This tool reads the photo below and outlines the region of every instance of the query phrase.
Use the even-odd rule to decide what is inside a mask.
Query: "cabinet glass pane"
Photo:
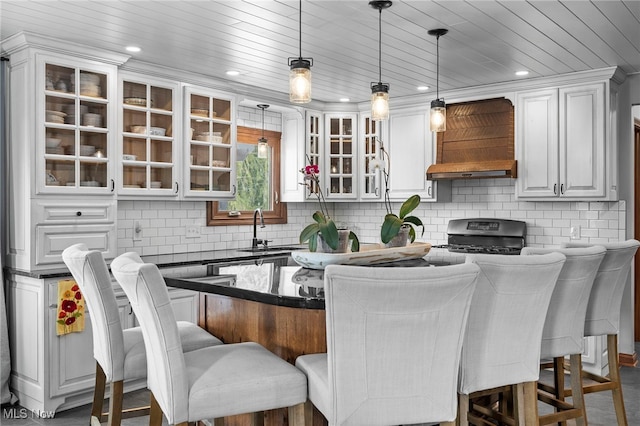
[[[352,120],[350,119],[343,119],[343,123],[342,132],[343,135],[352,135]]]
[[[340,146],[340,140],[338,139],[331,139],[330,144],[330,154],[335,155],[337,155],[341,153]]]
[[[172,98],[172,90],[167,88],[153,87],[153,85],[150,89],[151,93],[151,107],[168,111],[173,111]]]
[[[147,184],[146,179],[146,167],[142,165],[125,165],[123,168],[123,183],[125,188],[145,188]]]
[[[197,170],[192,168],[190,172],[190,179],[191,185],[190,189],[195,191],[202,190],[206,191],[210,190],[209,181],[209,170]]]
[[[158,168],[160,167],[151,167],[150,174],[151,177],[150,186],[153,189],[170,189],[172,186],[172,170],[167,167]]]
[[[173,162],[172,153],[172,141],[151,139],[150,142],[150,162],[158,162],[171,163]]]
[[[51,64],[46,64],[45,87],[46,90],[53,90],[64,93],[72,93],[74,90],[71,81],[71,76],[75,73],[73,68],[64,67]]]
[[[213,156],[211,166],[216,167],[230,167],[231,153],[229,149],[222,147],[213,147]]]
[[[161,136],[172,137],[172,115],[150,113],[150,126],[151,126],[149,134],[157,136]]]
[[[342,153],[346,155],[348,155],[352,154],[352,139],[344,139],[343,142]]]
[[[348,178],[347,177],[343,178],[343,193],[352,193],[352,178]]]
[[[107,80],[106,75],[80,70],[78,82],[75,81],[75,75],[71,75],[71,82],[72,86],[79,83],[78,89],[73,91],[78,92],[81,96],[96,97],[104,97],[104,94],[108,93]]]
[[[352,172],[351,160],[350,158],[347,158],[343,159],[343,173],[347,174],[351,174]]]
[[[210,162],[209,153],[209,146],[205,145],[199,145],[191,144],[190,164],[197,166],[209,166],[209,160]]]
[[[82,100],[80,103],[80,124],[83,126],[104,128],[108,127],[106,108],[106,104],[104,104]]]
[[[123,140],[123,160],[128,161],[146,161],[146,138],[125,137]]]
[[[213,98],[213,106],[212,117],[216,117],[225,120],[229,121],[231,117],[231,105],[230,101],[226,100],[217,99]]]
[[[340,132],[341,124],[341,120],[337,118],[334,118],[330,119],[330,134],[333,135],[338,135],[342,132]]]
[[[128,105],[143,107],[147,107],[147,90],[145,84],[129,82],[124,82],[123,89],[123,104]]]
[[[230,180],[231,176],[230,172],[226,171],[222,171],[214,170],[213,173],[213,185],[212,189],[215,191],[231,191]]]
[[[123,131],[128,132],[142,134],[147,134],[146,112],[144,111],[125,109],[123,113]]]
[[[107,134],[87,131],[80,131],[80,142],[79,155],[85,157],[92,157],[103,158],[108,157],[107,146]]]
[[[80,161],[80,187],[99,187],[103,188],[107,186],[107,162],[101,162],[99,163],[86,161]]]
[[[75,131],[72,129],[46,128],[45,137],[45,154],[64,155],[74,155]]]
[[[75,184],[75,161],[69,160],[59,160],[47,159],[45,167],[46,171],[44,178],[46,186],[64,186],[70,183]]]
[[[340,162],[339,158],[330,158],[330,173],[333,174],[337,174],[341,172],[340,163]]]

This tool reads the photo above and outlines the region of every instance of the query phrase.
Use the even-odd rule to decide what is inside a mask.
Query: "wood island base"
[[[259,343],[269,350],[292,364],[299,355],[326,352],[325,310],[321,309],[292,308],[208,293],[200,293],[199,325],[226,343],[237,343],[250,341]],[[274,426],[282,426],[287,424],[287,409],[265,411],[265,425]],[[225,417],[225,426],[250,426],[250,415]],[[328,425],[323,415],[314,408],[313,425]]]

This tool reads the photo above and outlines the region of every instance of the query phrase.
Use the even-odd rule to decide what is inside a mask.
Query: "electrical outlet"
[[[141,225],[139,221],[137,221],[134,223],[133,234],[133,241],[141,241],[142,239],[142,229]]]
[[[200,228],[196,225],[187,225],[186,230],[186,238],[196,238],[200,237]]]
[[[575,225],[577,226],[571,226],[570,231],[570,239],[575,240],[580,239],[581,237],[581,226],[579,225]]]

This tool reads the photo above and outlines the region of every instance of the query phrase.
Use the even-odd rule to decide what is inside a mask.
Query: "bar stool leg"
[[[109,399],[109,407],[108,422],[108,426],[120,426],[122,417],[123,391],[123,382],[122,380],[113,382],[111,384],[111,395]]]
[[[570,354],[570,376],[572,392],[572,405],[577,409],[581,410],[583,416],[576,418],[576,426],[585,426],[588,424],[587,419],[587,415],[585,406],[583,390],[582,373],[581,354]],[[563,387],[562,389],[561,387],[557,393],[564,395]]]
[[[92,406],[91,413],[91,424],[93,424],[96,420],[99,425],[102,420],[102,410],[104,402],[105,389],[106,385],[106,376],[103,370],[98,362],[96,362],[96,374]]]
[[[618,336],[614,334],[609,334],[607,338],[608,360],[609,364],[609,377],[615,386],[612,390],[614,406],[618,423],[619,426],[627,426],[627,420],[623,397],[619,367],[618,355]]]
[[[163,413],[159,405],[152,392],[150,394],[150,413],[149,426],[161,426],[163,418]],[[216,426],[219,424],[215,423]]]

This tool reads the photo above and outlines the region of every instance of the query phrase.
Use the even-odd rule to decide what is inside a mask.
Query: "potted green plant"
[[[390,243],[394,237],[400,235],[403,228],[408,234],[408,239],[414,243],[416,236],[416,227],[422,227],[422,236],[424,233],[424,226],[422,222],[418,217],[408,215],[419,206],[421,200],[419,195],[413,195],[404,201],[400,209],[399,216],[389,211],[385,216],[381,229],[381,241],[386,244]],[[406,238],[403,244],[399,241],[398,245],[406,245]],[[391,246],[395,246],[393,243]]]
[[[420,196],[416,194],[411,196],[406,200],[402,204],[398,215],[393,213],[389,195],[389,181],[390,165],[389,156],[384,147],[382,141],[380,141],[380,150],[381,160],[374,161],[372,167],[380,169],[384,179],[385,186],[384,199],[385,207],[387,212],[381,227],[381,241],[387,245],[393,247],[406,245],[407,241],[414,242],[416,237],[416,227],[422,227],[422,236],[424,233],[424,226],[422,222],[418,217],[410,215],[419,205],[421,200]]]
[[[359,241],[357,236],[353,231],[339,229],[329,215],[325,199],[320,186],[318,176],[319,172],[319,168],[317,164],[309,164],[299,171],[304,175],[304,182],[300,184],[306,186],[310,192],[315,194],[318,199],[320,210],[315,212],[312,216],[314,223],[307,225],[301,232],[299,238],[300,243],[308,242],[309,251],[313,252],[317,251],[319,240],[323,242],[322,246],[324,252],[346,252],[350,249],[354,252],[359,251]]]

